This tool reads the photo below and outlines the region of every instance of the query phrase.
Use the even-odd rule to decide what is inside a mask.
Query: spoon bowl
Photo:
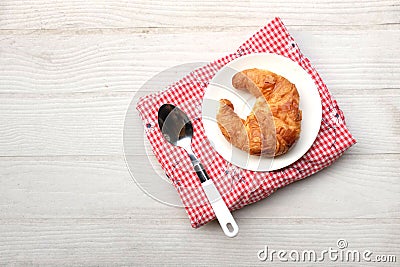
[[[158,114],[158,120],[159,126],[164,137],[167,141],[173,145],[183,148],[187,151],[192,161],[196,160],[198,161],[192,150],[191,145],[191,140],[193,136],[193,126],[188,116],[181,110],[175,106],[171,104],[165,104],[160,107]]]
[[[187,115],[178,108],[170,104],[165,104],[160,107],[158,114],[158,122],[161,130],[165,139],[172,144],[178,146],[186,145],[187,141],[187,138],[191,139],[193,135],[193,127],[191,122]]]

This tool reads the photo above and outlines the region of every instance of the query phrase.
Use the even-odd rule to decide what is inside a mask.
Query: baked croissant
[[[235,89],[248,91],[256,97],[256,101],[250,113],[245,120],[240,118],[235,112],[233,104],[228,99],[221,99],[217,119],[218,125],[225,138],[236,147],[253,155],[276,156],[286,153],[299,137],[301,128],[301,124],[302,114],[299,108],[299,95],[295,85],[289,82],[286,78],[269,71],[254,68],[242,71],[234,75],[232,79],[232,84]]]

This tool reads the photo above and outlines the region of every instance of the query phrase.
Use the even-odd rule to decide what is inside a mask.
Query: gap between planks
[[[46,29],[0,29],[0,35],[17,35],[22,36],[26,35],[30,36],[35,35],[97,35],[131,34],[173,34],[199,32],[232,32],[248,30],[250,32],[254,32],[264,25],[260,24],[259,26],[211,26],[173,27],[136,27],[114,28],[68,28]],[[323,30],[328,32],[333,31],[368,31],[375,30],[379,31],[394,30],[400,29],[400,23],[392,23],[366,24],[338,25],[333,24],[329,25],[288,25],[284,25],[294,31],[319,31]]]

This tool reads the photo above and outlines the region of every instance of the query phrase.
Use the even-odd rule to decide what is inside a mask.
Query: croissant
[[[285,78],[270,71],[253,68],[242,71],[235,74],[232,79],[232,84],[235,89],[247,91],[256,97],[256,101],[250,113],[245,120],[240,118],[235,112],[233,104],[228,99],[221,99],[219,102],[220,106],[217,115],[217,122],[222,134],[232,145],[252,155],[277,156],[286,153],[299,137],[301,129],[301,124],[302,114],[299,108],[299,95],[295,85],[291,83]]]

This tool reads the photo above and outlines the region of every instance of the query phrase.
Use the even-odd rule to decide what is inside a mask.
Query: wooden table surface
[[[333,0],[249,1],[173,1],[81,0],[63,1],[53,0],[23,1],[1,0],[0,8],[0,265],[156,265],[232,265],[249,266],[270,264],[258,260],[256,253],[266,245],[272,249],[299,250],[310,249],[321,250],[336,246],[337,239],[346,239],[350,249],[369,249],[376,255],[397,255],[397,265],[400,261],[400,144],[399,140],[400,126],[400,5],[398,0],[368,1]],[[192,229],[184,209],[164,205],[150,198],[135,185],[124,161],[123,148],[123,128],[126,111],[134,95],[145,82],[160,71],[178,64],[212,60],[232,51],[274,16],[280,16],[306,56],[310,58],[345,113],[348,126],[358,143],[333,165],[311,177],[281,189],[268,198],[234,213],[240,226],[240,235],[233,239],[226,238],[215,221],[197,230]],[[147,159],[144,150],[137,148],[136,154],[138,161]],[[141,140],[142,126],[138,121],[137,143]],[[379,266],[395,266],[395,263],[375,264]],[[326,264],[339,265],[327,259]]]

